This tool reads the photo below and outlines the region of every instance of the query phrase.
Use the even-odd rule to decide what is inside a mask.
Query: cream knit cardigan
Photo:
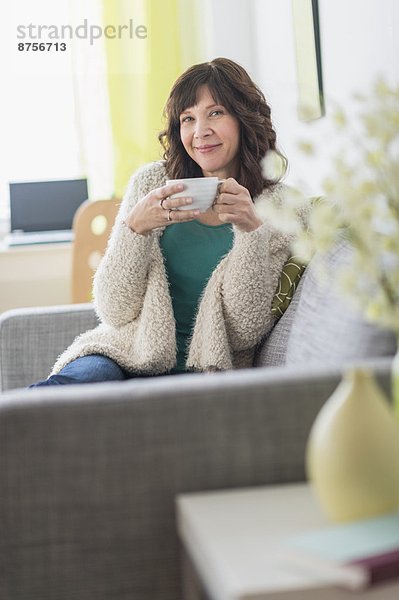
[[[106,252],[97,270],[94,280],[95,308],[101,322],[99,326],[77,337],[70,347],[58,358],[52,373],[57,373],[68,363],[78,357],[96,353],[110,357],[126,370],[140,374],[159,374],[168,372],[175,365],[176,355],[175,323],[164,263],[159,241],[164,228],[157,229],[147,236],[136,234],[121,223],[133,206],[149,192],[166,182],[165,164],[161,161],[144,166],[131,179],[119,211]],[[273,321],[271,305],[282,268],[289,254],[290,235],[275,231],[266,222],[253,232],[241,232],[235,226],[233,247],[215,269],[202,294],[189,348],[187,368],[196,371],[210,371],[252,366],[256,345],[269,330]],[[266,202],[281,200],[282,185],[255,198],[255,208]]]

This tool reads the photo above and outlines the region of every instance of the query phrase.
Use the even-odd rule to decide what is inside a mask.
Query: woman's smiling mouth
[[[215,149],[216,148],[220,147],[222,144],[216,144],[212,145],[206,145],[194,147],[196,148],[194,149],[201,153],[208,153]]]

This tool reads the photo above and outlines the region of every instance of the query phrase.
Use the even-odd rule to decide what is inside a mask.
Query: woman
[[[283,185],[263,178],[260,162],[268,150],[276,150],[276,135],[270,119],[270,110],[262,93],[242,67],[228,59],[218,59],[191,67],[174,84],[166,106],[167,128],[158,136],[164,150],[164,160],[146,165],[132,177],[125,195],[106,251],[94,279],[95,307],[101,323],[98,327],[79,336],[57,361],[49,379],[36,385],[91,382],[197,371],[203,372],[251,366],[256,346],[272,324],[271,304],[282,268],[289,254],[290,236],[273,230],[257,216],[256,205],[280,200]],[[191,202],[190,198],[170,198],[182,186],[165,184],[166,179],[209,176],[224,180],[213,206],[204,213],[193,210],[174,210]]]

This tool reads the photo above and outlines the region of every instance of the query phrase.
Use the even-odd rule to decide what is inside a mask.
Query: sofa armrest
[[[98,322],[92,304],[75,304],[50,307],[24,308],[6,311],[0,315],[0,390],[4,391],[9,389],[23,387],[48,376],[57,357],[73,340],[77,335],[91,328],[95,327]]]

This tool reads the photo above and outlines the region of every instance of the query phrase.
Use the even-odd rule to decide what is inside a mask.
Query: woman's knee
[[[102,355],[87,355],[76,359],[67,364],[59,373],[51,376],[46,380],[30,386],[35,387],[51,385],[61,385],[87,383],[94,383],[98,382],[122,380],[126,379],[125,371],[114,361],[110,358]]]

